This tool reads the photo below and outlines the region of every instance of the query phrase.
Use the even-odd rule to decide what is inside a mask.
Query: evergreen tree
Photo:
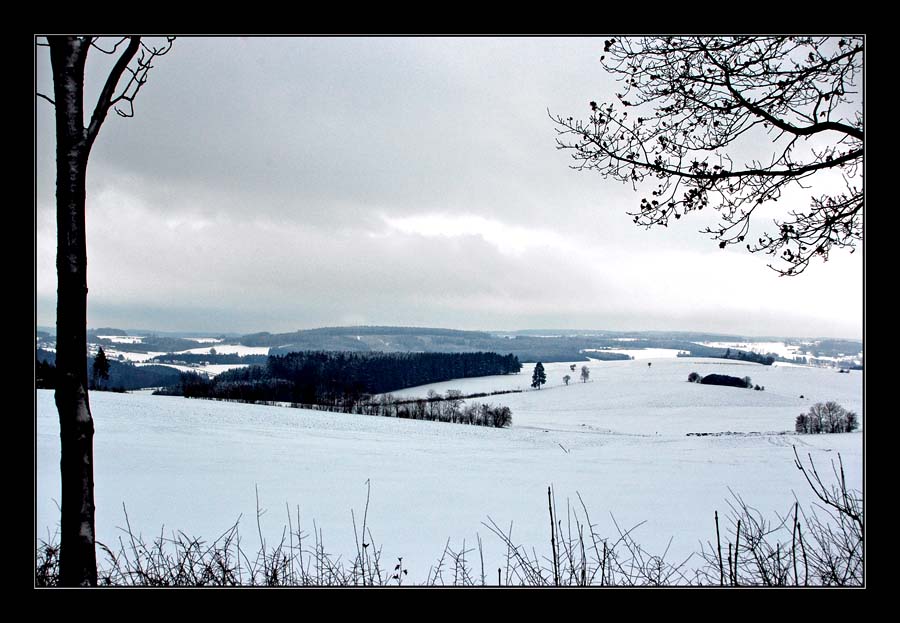
[[[533,374],[531,386],[536,389],[540,389],[540,386],[546,383],[546,376],[544,368],[541,362],[538,362],[535,367]]]
[[[101,346],[93,361],[92,370],[92,378],[94,382],[94,388],[98,387],[100,379],[109,381],[109,376],[110,364]]]
[[[585,364],[581,369],[581,378],[584,383],[589,379],[590,373],[589,369]]]
[[[47,361],[42,361],[36,360],[36,388],[41,389],[55,389],[56,385],[56,370],[55,366]]]

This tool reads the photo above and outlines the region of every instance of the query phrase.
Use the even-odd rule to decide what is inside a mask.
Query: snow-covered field
[[[166,363],[147,362],[143,363],[136,363],[137,366],[146,365],[157,365],[172,368],[184,372],[206,373],[210,378],[229,370],[234,369],[247,367],[247,364],[220,364],[198,365],[185,365]]]
[[[506,547],[481,523],[491,518],[506,529],[513,521],[513,539],[541,552],[549,551],[546,487],[553,486],[560,514],[581,495],[600,535],[616,536],[611,514],[623,528],[647,520],[633,535],[649,551],[661,554],[672,537],[667,560],[682,559],[716,537],[712,512],[728,513],[729,488],[770,518],[789,509],[795,498],[808,505],[813,496],[793,462],[792,446],[812,455],[823,474],[840,452],[850,487],[861,488],[863,434],[803,436],[781,433],[792,430],[794,417],[817,401],[834,400],[862,415],[862,374],[803,367],[773,367],[711,359],[590,362],[590,381],[582,384],[566,364],[545,364],[549,384],[539,391],[529,390],[532,365],[517,375],[458,380],[395,393],[423,397],[428,389],[473,392],[520,388],[530,391],[481,399],[512,407],[513,428],[500,429],[142,395],[91,393],[95,427],[97,527],[99,540],[113,544],[121,534],[124,503],[133,528],[147,537],[176,530],[213,540],[241,516],[242,536],[248,549],[255,536],[256,488],[263,508],[262,526],[268,542],[280,539],[288,508],[299,506],[303,530],[322,529],[326,550],[347,559],[356,555],[350,509],[360,524],[368,482],[372,484],[367,523],[388,564],[401,555],[411,578],[422,582],[448,542],[455,550],[483,538],[488,578],[505,561]],[[46,538],[58,521],[59,474],[58,426],[52,392],[40,390],[37,397],[37,536]],[[690,371],[752,377],[765,391],[699,385],[685,382]],[[763,434],[688,436],[692,432],[734,432]],[[561,380],[568,372],[574,379],[568,387]]]
[[[221,344],[217,343],[212,346],[188,349],[189,350],[178,351],[174,354],[209,354],[213,348],[217,354],[236,354],[241,356],[250,355],[267,355],[270,347],[254,347],[235,344]]]
[[[103,349],[108,359],[119,359],[120,354],[122,359],[134,363],[141,363],[146,362],[156,356],[164,355],[167,353],[160,351],[152,351],[145,353],[137,353],[124,350],[109,348],[111,349]],[[88,350],[90,355],[95,356],[100,347],[92,347]]]
[[[97,335],[98,338],[110,340],[115,343],[124,344],[142,344],[144,339],[142,336],[125,336],[103,335]],[[220,338],[202,337],[184,337],[183,339],[203,344],[207,343],[214,344],[224,341]]]

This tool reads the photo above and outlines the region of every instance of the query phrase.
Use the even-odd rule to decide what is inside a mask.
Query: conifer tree
[[[546,383],[546,376],[544,368],[541,362],[538,362],[535,367],[532,379],[532,383],[531,385],[533,388],[540,389],[540,386]]]
[[[110,364],[101,346],[93,361],[92,370],[92,378],[94,382],[94,388],[99,387],[99,380],[109,380],[109,376]]]

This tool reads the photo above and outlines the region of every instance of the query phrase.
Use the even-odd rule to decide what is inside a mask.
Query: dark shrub
[[[717,374],[712,374],[704,377],[699,382],[702,384],[728,386],[746,388],[747,384],[746,380],[741,378]]]

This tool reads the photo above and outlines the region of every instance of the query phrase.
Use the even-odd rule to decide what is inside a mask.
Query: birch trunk
[[[50,51],[54,83],[56,125],[57,223],[57,255],[58,293],[57,308],[57,382],[55,397],[60,424],[61,460],[60,584],[64,586],[92,586],[97,584],[93,463],[93,444],[94,426],[89,405],[86,338],[87,292],[85,217],[86,171],[90,146],[83,124],[83,77],[88,44],[83,38],[51,38]]]

